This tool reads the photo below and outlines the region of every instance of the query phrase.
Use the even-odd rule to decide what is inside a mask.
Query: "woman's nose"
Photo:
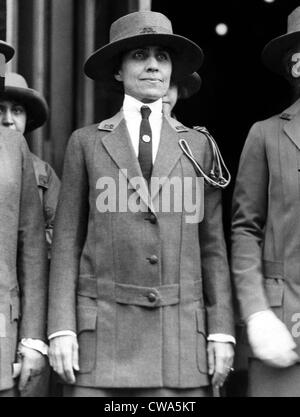
[[[147,70],[151,70],[154,71],[158,70],[158,62],[155,56],[149,56],[147,60]]]
[[[12,112],[10,110],[6,110],[3,114],[3,119],[2,117],[3,124],[8,125],[10,125],[14,123],[13,116],[12,117]]]

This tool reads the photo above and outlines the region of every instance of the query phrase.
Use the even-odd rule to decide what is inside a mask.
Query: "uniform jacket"
[[[46,162],[42,160],[38,157],[35,154],[31,153],[36,181],[38,188],[41,203],[42,203],[45,227],[45,232],[47,244],[48,252],[48,258],[52,257],[51,256],[51,247],[53,234],[53,230],[56,208],[57,206],[60,188],[60,181],[55,172],[53,168]]]
[[[13,385],[12,372],[12,363],[16,361],[16,345],[18,340],[22,338],[30,338],[45,339],[45,329],[47,302],[47,291],[46,250],[43,226],[42,212],[36,185],[30,153],[24,138],[17,133],[9,129],[1,128],[0,133],[0,390],[10,389]]]
[[[294,337],[297,347],[298,354],[300,354],[300,317],[299,313],[300,299],[300,172],[300,100],[282,113],[263,121],[254,124],[250,131],[242,153],[233,199],[232,240],[232,268],[236,291],[243,319],[254,313],[270,307],[286,325]]]
[[[148,186],[137,187],[134,179],[142,174],[121,112],[112,119],[77,131],[71,136],[66,153],[62,186],[55,223],[50,285],[49,334],[63,330],[72,330],[78,333],[80,362],[80,371],[77,377],[77,384],[84,386],[107,387],[194,387],[208,384],[206,352],[206,332],[232,334],[231,292],[222,224],[221,192],[211,188],[205,188],[205,196],[201,203],[205,216],[200,223],[189,224],[185,221],[186,211],[166,213],[158,211],[158,201],[168,179],[196,177],[193,166],[180,149],[177,141],[184,137],[189,143],[197,159],[207,170],[211,158],[209,146],[204,135],[180,125],[177,121],[163,119],[160,145],[151,177],[163,178],[160,190],[149,199]],[[97,209],[99,179],[111,178],[118,183],[120,175],[128,186],[128,200],[136,195],[145,208],[145,212],[112,212],[100,213]],[[117,204],[120,195],[117,187]]]

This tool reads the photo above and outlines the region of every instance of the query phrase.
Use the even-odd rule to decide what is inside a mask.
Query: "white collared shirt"
[[[139,148],[139,140],[140,126],[142,118],[140,110],[142,106],[146,105],[151,109],[151,113],[149,117],[149,120],[152,132],[152,162],[154,163],[157,154],[160,141],[161,130],[163,117],[162,110],[162,98],[152,103],[148,103],[146,104],[139,101],[131,96],[125,94],[123,105],[123,110],[124,118],[128,129],[129,135],[136,155],[138,158]]]

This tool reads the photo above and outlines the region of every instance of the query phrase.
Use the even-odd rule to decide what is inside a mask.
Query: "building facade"
[[[83,74],[83,66],[86,59],[93,51],[108,42],[110,25],[116,18],[133,11],[151,8],[151,1],[145,0],[0,0],[0,30],[1,38],[13,45],[16,50],[15,58],[8,64],[9,70],[19,72],[27,79],[29,86],[41,92],[46,98],[50,108],[50,115],[49,122],[43,127],[32,133],[28,140],[30,146],[33,152],[50,163],[55,169],[61,176],[64,153],[69,136],[74,129],[93,123],[111,115],[117,108],[119,104],[115,97],[104,97],[99,86]]]

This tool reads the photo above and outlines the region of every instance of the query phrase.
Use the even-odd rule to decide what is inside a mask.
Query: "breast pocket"
[[[96,360],[97,330],[97,307],[83,307],[81,306],[77,308],[77,329],[79,348],[79,366],[80,368],[79,373],[89,373],[94,369]]]
[[[190,161],[186,157],[182,157],[181,162],[182,176],[180,177],[182,182],[181,184],[182,188],[182,199],[183,211],[185,218],[186,223],[191,224],[201,223],[203,219],[204,215],[204,181],[203,177],[199,177],[195,171],[194,167]]]

